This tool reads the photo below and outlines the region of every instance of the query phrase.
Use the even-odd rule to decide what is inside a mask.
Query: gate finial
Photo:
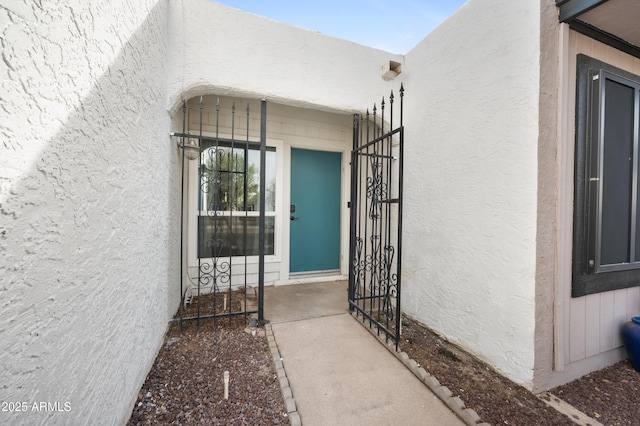
[[[351,161],[351,177],[349,273],[349,309],[378,335],[384,334],[387,342],[394,341],[397,350],[400,337],[401,315],[401,280],[403,169],[403,158],[404,130],[402,126],[394,128],[394,93],[392,89],[388,99],[382,97],[379,108],[375,102],[372,109],[366,109],[366,132],[354,125],[354,140]],[[401,85],[400,92],[401,97],[404,89]],[[403,106],[400,98],[400,111]],[[388,124],[389,131],[384,130]]]

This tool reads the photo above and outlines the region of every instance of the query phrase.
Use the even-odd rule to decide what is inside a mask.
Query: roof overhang
[[[571,28],[575,30],[636,57],[640,58],[640,1],[636,0],[555,0],[559,10],[559,20],[569,24]]]

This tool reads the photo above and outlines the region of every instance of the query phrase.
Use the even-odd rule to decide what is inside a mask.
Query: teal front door
[[[292,149],[291,158],[290,258],[290,273],[336,270],[340,268],[340,225],[341,153],[298,149]]]

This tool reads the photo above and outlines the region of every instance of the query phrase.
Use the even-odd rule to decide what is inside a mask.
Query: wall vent
[[[389,61],[389,62],[388,66],[383,66],[383,71],[382,78],[387,81],[394,79],[397,76],[401,73],[402,64],[398,62],[394,61]]]

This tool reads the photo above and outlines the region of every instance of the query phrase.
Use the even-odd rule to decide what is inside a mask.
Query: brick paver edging
[[[293,426],[301,426],[302,424],[300,416],[297,410],[296,404],[289,384],[283,364],[272,329],[271,324],[265,324],[265,331],[269,347],[276,370],[277,376],[280,384],[285,406],[290,423]]]
[[[405,366],[457,415],[466,425],[473,426],[491,426],[487,423],[480,423],[481,419],[475,410],[469,408],[465,408],[465,404],[460,397],[454,396],[449,388],[441,385],[435,377],[428,374],[424,368],[420,367],[416,361],[410,358],[406,352],[402,351],[396,351],[394,342],[386,343],[384,336],[372,332],[356,315],[352,313],[352,317],[373,335],[378,341],[401,361]]]

